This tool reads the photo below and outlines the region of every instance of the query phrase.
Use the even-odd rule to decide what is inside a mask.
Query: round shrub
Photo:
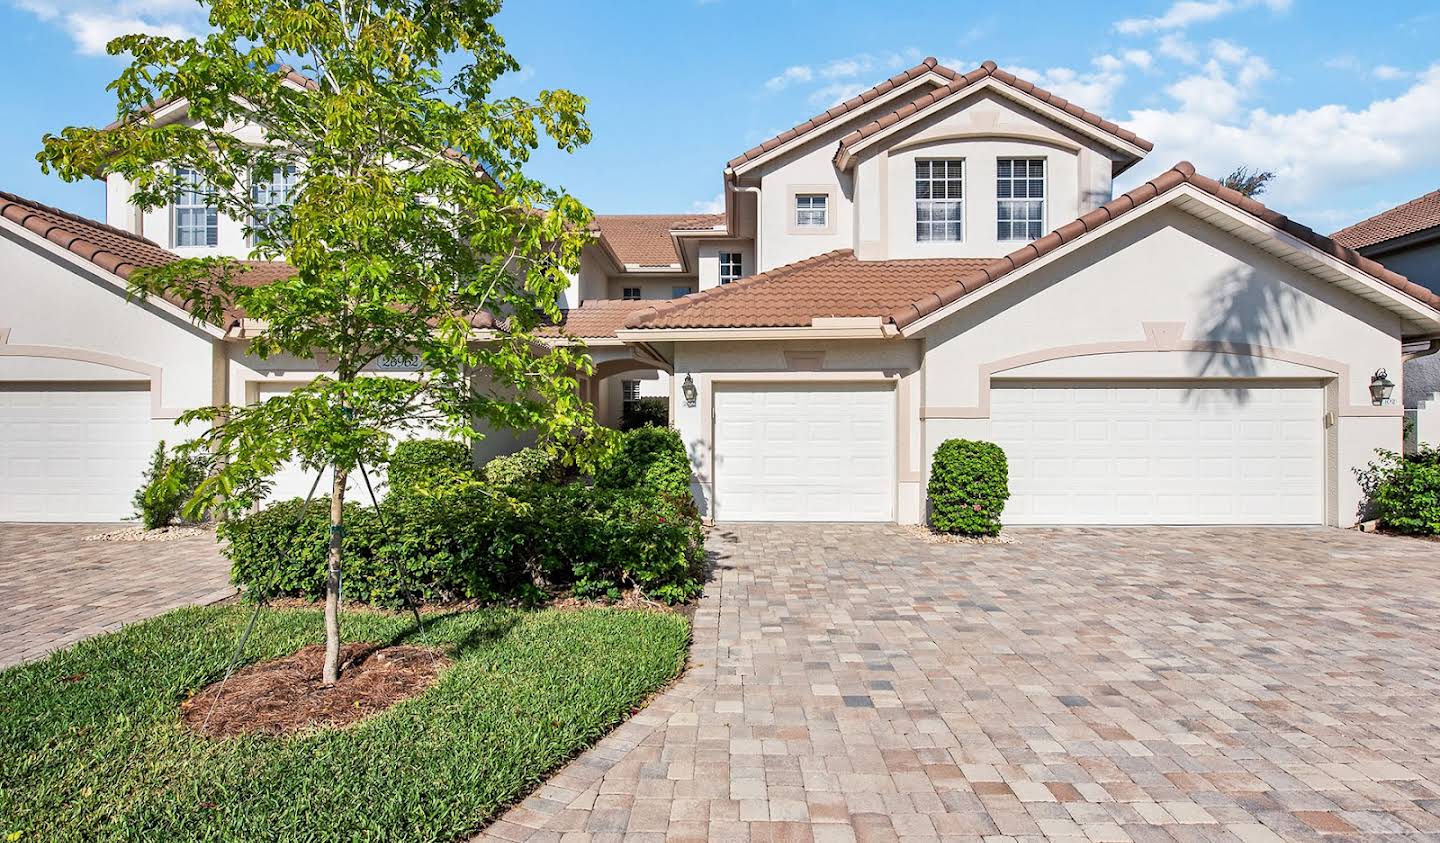
[[[552,453],[541,448],[532,446],[508,455],[493,458],[481,468],[481,474],[486,482],[499,487],[510,487],[522,484],[541,482],[558,479],[559,471],[558,461]]]
[[[665,498],[680,506],[694,506],[691,491],[691,465],[681,437],[674,428],[646,426],[623,433],[620,448],[611,462],[596,474],[596,485],[601,488],[616,490],[645,490]]]
[[[391,453],[388,468],[389,485],[391,490],[406,490],[419,485],[473,478],[474,470],[470,447],[463,442],[441,439],[420,439],[399,442]]]
[[[1385,528],[1398,532],[1419,535],[1434,535],[1440,532],[1440,451],[1423,445],[1418,453],[1409,455],[1383,450],[1377,452],[1378,459],[1363,470],[1357,470],[1358,479],[1366,498],[1364,517],[1378,519]]]
[[[993,536],[1001,531],[1001,516],[1008,497],[1008,465],[1003,449],[993,443],[958,439],[943,441],[935,452],[927,491],[930,503],[930,523],[937,531],[964,535]]]

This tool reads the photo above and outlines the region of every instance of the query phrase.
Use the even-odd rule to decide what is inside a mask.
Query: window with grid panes
[[[719,284],[727,284],[737,280],[742,276],[742,256],[740,252],[719,252]]]
[[[635,406],[640,400],[640,380],[622,380],[622,412],[628,414],[633,412]]]
[[[1002,240],[1017,240],[1030,241],[1040,238],[1044,232],[1045,159],[1002,158],[997,160],[997,239]]]
[[[292,198],[291,194],[295,186],[296,172],[294,165],[286,165],[276,169],[269,179],[256,179],[252,181],[252,200],[257,212],[252,222],[252,228],[259,230],[268,229],[272,224],[278,222],[280,209],[287,207],[291,204]],[[255,245],[258,239],[259,231],[251,234],[251,245]]]
[[[918,159],[916,163],[915,189],[916,241],[959,241],[963,239],[963,181],[964,161],[960,159]]]
[[[637,300],[641,299],[641,288],[637,287],[626,287],[622,289],[622,300]]]
[[[216,207],[210,204],[209,188],[199,173],[190,168],[177,168],[176,174],[183,185],[176,195],[173,211],[173,245],[177,247],[216,246],[218,238],[218,215]]]
[[[828,194],[796,194],[795,223],[797,227],[823,227],[827,226]]]

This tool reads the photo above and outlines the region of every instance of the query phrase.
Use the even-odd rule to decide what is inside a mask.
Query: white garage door
[[[864,386],[850,384],[718,388],[715,393],[715,518],[730,521],[893,521],[894,469],[894,391],[887,385]]]
[[[0,384],[0,521],[118,521],[134,517],[132,501],[153,448],[148,387],[143,385],[49,388],[40,389]]]
[[[1317,524],[1324,519],[1324,462],[1322,390],[1315,387],[1198,388],[1137,385],[997,385],[992,391],[992,436],[1009,456],[1011,497],[1003,517],[1009,524]]]

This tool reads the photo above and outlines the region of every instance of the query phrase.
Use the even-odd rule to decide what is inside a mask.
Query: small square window
[[[641,292],[641,288],[635,287],[626,287],[622,289],[622,300],[640,300],[642,297]]]
[[[828,223],[828,194],[796,194],[795,223],[796,227],[826,227]]]
[[[740,252],[719,252],[719,284],[727,284],[737,280],[743,276],[742,256]]]

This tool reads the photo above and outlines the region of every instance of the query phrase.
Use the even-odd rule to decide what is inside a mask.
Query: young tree
[[[327,372],[308,385],[257,406],[216,406],[190,410],[179,422],[215,422],[188,449],[214,451],[220,466],[192,498],[192,510],[232,498],[294,457],[311,470],[334,466],[326,591],[326,685],[337,679],[344,506],[347,479],[359,464],[383,464],[391,431],[425,426],[473,439],[482,425],[529,430],[552,442],[586,441],[596,431],[591,408],[578,397],[576,376],[593,371],[583,349],[541,348],[532,332],[556,312],[556,300],[586,241],[589,213],[576,199],[524,175],[530,154],[545,138],[567,152],[589,141],[583,98],[564,90],[541,91],[534,101],[491,97],[494,80],[520,67],[491,23],[500,0],[207,0],[211,32],[200,39],[129,35],[112,40],[108,51],[132,57],[114,84],[120,120],[104,129],[70,127],[44,138],[41,166],[71,181],[101,172],[119,174],[135,185],[133,203],[146,210],[169,205],[181,191],[202,192],[222,215],[244,221],[257,259],[284,259],[295,269],[292,277],[266,284],[249,282],[246,263],[223,259],[186,259],[132,276],[132,293],[183,300],[198,319],[226,325],[239,313],[262,326],[249,349],[261,358],[286,353],[319,361]],[[417,354],[423,367],[414,379],[366,375],[378,357]],[[157,118],[166,102],[188,102],[186,120]],[[477,326],[494,331],[477,343]]]
[[[1248,167],[1243,165],[1236,168],[1222,180],[1222,185],[1235,190],[1248,197],[1255,197],[1265,192],[1268,184],[1274,177],[1274,173],[1270,171],[1252,170]]]

